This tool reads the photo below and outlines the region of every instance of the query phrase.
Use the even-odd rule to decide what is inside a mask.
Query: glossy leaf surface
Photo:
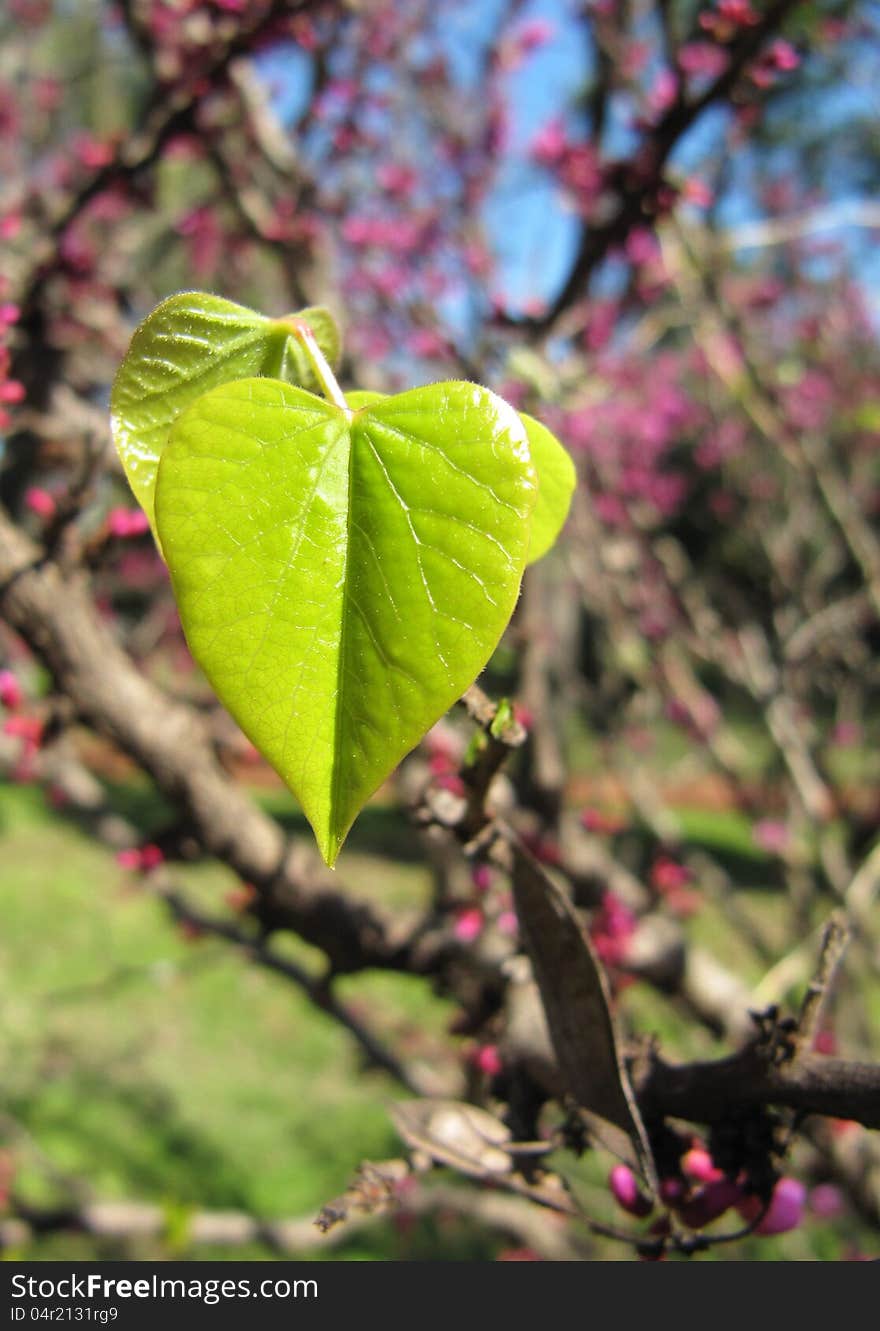
[[[158,527],[189,645],[219,697],[300,799],[327,862],[332,864],[355,815],[394,767],[477,676],[492,653],[513,611],[528,553],[536,482],[523,423],[505,402],[471,383],[445,383],[371,401],[352,414],[301,390],[270,379],[247,379],[210,390],[178,418],[160,460],[156,498]]]
[[[263,374],[313,388],[317,386],[310,362],[284,320],[272,320],[236,304],[208,294],[193,292],[176,295],[162,302],[137,329],[116,378],[111,395],[111,421],[114,440],[132,490],[147,515],[155,534],[154,493],[158,461],[174,420],[206,391],[222,383]],[[339,355],[339,333],[328,310],[314,308],[301,311],[295,317],[307,322],[328,361],[335,362]]]
[[[529,555],[529,563],[535,562],[548,552],[557,539],[568,514],[576,481],[575,467],[570,456],[547,427],[526,413],[520,413],[527,435],[531,457],[538,479],[538,495],[532,517],[531,541]]]
[[[543,557],[553,546],[567,518],[576,482],[576,473],[571,457],[547,427],[526,413],[518,413],[526,431],[532,462],[537,476],[538,494],[532,516],[531,538],[528,563],[532,563]],[[369,390],[357,390],[346,394],[350,405],[358,409],[382,398],[383,394]]]

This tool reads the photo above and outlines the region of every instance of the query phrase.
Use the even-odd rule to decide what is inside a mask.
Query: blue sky
[[[481,215],[498,261],[499,283],[511,308],[520,307],[531,298],[551,299],[566,277],[577,245],[580,225],[549,173],[531,161],[528,148],[536,133],[555,116],[565,116],[575,133],[578,119],[570,110],[591,71],[592,57],[585,25],[572,18],[572,0],[530,0],[518,11],[517,26],[535,19],[547,20],[554,35],[506,76],[510,121],[509,143]],[[845,80],[810,103],[805,93],[810,117],[821,116],[822,134],[836,135],[842,144],[854,116],[880,120],[880,49],[868,42],[851,44]],[[499,18],[508,8],[504,0],[448,0],[443,6],[441,36],[456,80],[471,91],[481,75],[486,50],[497,31]],[[798,169],[796,158],[789,146],[764,155],[760,162],[746,149],[734,161],[730,184],[719,209],[719,221],[729,227],[759,218],[755,186]],[[311,73],[310,59],[292,44],[283,44],[259,56],[258,65],[270,86],[276,111],[286,124],[295,121],[308,102]],[[724,113],[709,110],[679,144],[671,161],[672,168],[688,175],[716,153],[727,125]],[[880,247],[875,233],[846,227],[838,231],[850,254],[852,265],[880,321]],[[859,186],[845,151],[836,163],[832,155],[826,188],[835,201],[857,197]],[[609,127],[606,145],[612,153],[625,153],[631,133],[619,114]],[[872,3],[864,8],[876,19],[880,6]]]

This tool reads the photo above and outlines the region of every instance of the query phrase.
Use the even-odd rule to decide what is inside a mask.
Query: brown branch
[[[587,1245],[562,1222],[549,1224],[546,1212],[525,1198],[445,1184],[434,1184],[410,1189],[398,1211],[418,1218],[449,1212],[532,1249],[546,1261],[582,1260],[587,1254]],[[17,1206],[11,1215],[0,1219],[0,1253],[6,1248],[17,1249],[48,1233],[73,1231],[124,1244],[162,1241],[168,1233],[168,1212],[162,1206],[134,1201],[94,1201],[75,1206],[46,1210]],[[261,1218],[241,1211],[199,1210],[186,1218],[186,1245],[225,1248],[261,1243],[280,1255],[292,1256],[340,1247],[360,1231],[384,1217],[352,1212],[344,1223],[320,1231],[312,1216],[274,1219]]]
[[[809,1053],[778,1064],[770,1060],[762,1046],[755,1042],[726,1059],[675,1066],[654,1057],[643,1075],[635,1074],[636,1094],[646,1118],[674,1117],[710,1124],[769,1105],[791,1108],[804,1113],[854,1120],[869,1128],[880,1129],[880,1066]]]

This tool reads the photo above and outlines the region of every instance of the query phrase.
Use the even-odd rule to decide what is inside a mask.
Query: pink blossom
[[[160,847],[154,844],[148,844],[143,846],[140,853],[141,863],[141,869],[146,872],[157,867],[163,863],[165,858],[164,854]]]
[[[14,211],[0,217],[0,240],[10,240],[15,238],[19,234],[22,224],[22,216],[20,212]]]
[[[617,964],[624,960],[630,940],[636,929],[636,919],[628,907],[610,890],[603,895],[601,906],[594,916],[591,926],[590,933],[596,952],[603,961],[610,964]]]
[[[856,722],[850,721],[840,721],[834,726],[831,737],[832,744],[841,747],[851,747],[860,743],[863,737],[862,727]]]
[[[650,229],[643,227],[637,227],[630,231],[626,239],[624,248],[627,259],[635,265],[642,265],[653,261],[659,254],[659,246],[654,234]]]
[[[580,815],[581,824],[587,831],[599,835],[615,835],[624,829],[627,819],[620,813],[594,808],[585,808]]]
[[[723,49],[714,43],[697,41],[684,44],[679,50],[678,57],[680,68],[686,75],[699,76],[711,79],[718,77],[726,68],[728,59],[727,55]]]
[[[7,669],[2,669],[0,673],[0,703],[9,710],[15,710],[21,706],[24,695],[21,685],[16,675]]]
[[[798,1227],[803,1220],[806,1197],[806,1189],[803,1183],[790,1177],[782,1177],[776,1184],[767,1210],[754,1232],[765,1237],[785,1233]],[[739,1205],[738,1209],[745,1220],[754,1220],[764,1209],[764,1202],[758,1196],[747,1196]]]
[[[628,518],[626,507],[618,496],[611,494],[599,494],[594,499],[594,507],[601,521],[610,526],[625,526]]]
[[[314,52],[318,46],[318,31],[312,20],[305,15],[296,15],[291,24],[291,29],[294,39],[301,48],[308,52]]]
[[[492,875],[490,867],[486,864],[472,865],[471,874],[472,881],[476,889],[481,892],[487,891],[491,885],[492,881]]]
[[[83,165],[91,169],[96,169],[106,166],[113,161],[114,151],[111,143],[103,141],[88,133],[81,133],[74,138],[72,145],[73,153]]]
[[[558,119],[553,119],[543,126],[533,139],[530,146],[530,153],[534,160],[544,165],[555,165],[562,159],[567,147],[567,140],[563,123]]]
[[[794,47],[785,39],[777,39],[763,52],[751,70],[750,75],[753,83],[759,88],[769,88],[776,83],[778,74],[793,71],[800,63],[800,57]]]
[[[753,826],[752,833],[755,843],[769,854],[781,855],[785,853],[790,844],[790,834],[786,824],[778,820],[765,819],[759,821]]]
[[[547,19],[536,18],[520,24],[515,33],[515,40],[520,50],[527,53],[539,48],[552,40],[556,32],[556,26]]]
[[[23,741],[26,751],[33,751],[39,748],[42,741],[43,722],[37,717],[18,714],[7,717],[3,724],[3,733]]]
[[[752,8],[750,0],[718,0],[718,12],[725,19],[740,26],[751,26],[756,24],[760,17]]]
[[[127,870],[136,871],[140,869],[141,865],[141,853],[139,849],[134,847],[119,850],[115,857],[116,863],[122,868]]]
[[[479,1071],[490,1077],[498,1076],[503,1068],[503,1062],[497,1045],[493,1044],[475,1046],[471,1053],[472,1061]]]
[[[682,1171],[690,1178],[702,1183],[716,1182],[724,1177],[723,1172],[716,1167],[710,1154],[704,1147],[695,1146],[685,1153],[681,1160]]]
[[[651,881],[656,890],[662,893],[671,891],[682,886],[689,881],[691,876],[689,870],[683,865],[669,857],[660,855],[652,866],[651,875]]]
[[[560,165],[560,176],[564,184],[571,190],[582,209],[587,208],[596,200],[602,189],[604,180],[600,159],[596,148],[590,144],[580,144],[567,148]]]
[[[825,1220],[837,1218],[844,1209],[843,1194],[837,1186],[831,1183],[821,1183],[810,1190],[808,1201],[809,1209],[817,1217]]]
[[[756,25],[761,16],[753,10],[749,0],[719,0],[716,11],[701,14],[699,21],[701,27],[706,31],[710,32],[720,41],[727,40],[734,35],[736,28]]]
[[[767,54],[776,69],[786,72],[796,69],[800,63],[800,57],[791,43],[784,39],[778,38],[772,44]]]
[[[8,404],[17,404],[22,402],[26,396],[24,385],[19,381],[10,379],[0,384],[0,402]]]
[[[219,262],[222,251],[223,240],[221,226],[214,209],[203,206],[194,209],[179,220],[176,227],[177,232],[188,241],[187,249],[190,261],[196,274],[204,276],[213,271]]]
[[[556,865],[560,863],[561,855],[559,844],[551,836],[528,836],[524,837],[525,842],[533,855],[541,864]]]
[[[11,302],[0,304],[0,326],[9,326],[17,323],[20,317],[21,313],[20,307],[16,304]]]
[[[482,911],[475,907],[466,907],[460,909],[456,912],[453,927],[453,932],[456,938],[465,943],[470,943],[476,940],[483,931],[484,919]]]
[[[610,1191],[621,1208],[631,1215],[642,1218],[650,1214],[653,1208],[652,1202],[640,1189],[637,1178],[629,1167],[623,1164],[618,1164],[611,1169],[608,1180]]]
[[[705,182],[695,177],[691,177],[685,183],[682,190],[682,197],[684,201],[692,204],[697,207],[706,208],[712,204],[714,196],[712,191]]]
[[[70,224],[64,231],[59,242],[59,253],[68,269],[72,270],[74,274],[86,275],[91,273],[96,259],[96,251],[93,245],[76,225]]]
[[[447,349],[447,344],[443,336],[436,329],[416,328],[409,335],[407,339],[407,347],[414,355],[429,358],[441,357]]]
[[[413,190],[417,182],[417,174],[411,167],[393,162],[385,162],[380,165],[377,172],[377,179],[382,188],[392,195],[399,196],[409,195]]]
[[[149,522],[144,512],[139,509],[127,509],[119,507],[110,511],[107,518],[108,532],[118,538],[126,538],[139,535],[149,530]]]
[[[838,1047],[835,1032],[831,1028],[826,1026],[818,1031],[815,1036],[813,1042],[813,1048],[816,1052],[830,1056],[836,1055]]]
[[[663,68],[658,74],[648,93],[648,106],[650,113],[654,116],[661,115],[675,103],[679,90],[678,78],[675,73],[667,68]]]
[[[25,505],[35,514],[45,519],[49,519],[54,516],[57,507],[55,499],[49,491],[41,487],[30,487],[26,492],[24,498]]]
[[[511,909],[507,909],[501,911],[497,917],[495,924],[498,932],[507,937],[514,938],[519,934],[519,925],[518,918],[515,911]]]
[[[584,332],[584,343],[587,349],[592,352],[597,352],[607,345],[613,335],[619,315],[619,304],[613,300],[608,299],[597,301],[591,306]]]

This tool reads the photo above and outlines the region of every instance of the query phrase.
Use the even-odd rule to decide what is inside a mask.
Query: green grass
[[[171,926],[165,909],[96,842],[46,811],[38,791],[6,786],[0,792],[2,935],[0,939],[0,1016],[5,1035],[0,1060],[3,1111],[31,1136],[18,1186],[34,1201],[51,1201],[64,1191],[53,1175],[87,1178],[96,1196],[156,1200],[170,1207],[238,1207],[267,1217],[308,1214],[341,1191],[363,1157],[381,1159],[399,1150],[385,1106],[402,1091],[381,1073],[365,1072],[350,1037],[284,980],[250,964],[220,941],[187,941]],[[431,1055],[450,1013],[422,984],[406,977],[366,976],[347,980],[343,993],[387,1033]],[[397,901],[420,899],[427,889],[425,870],[378,860],[356,848],[349,852],[349,871]],[[217,867],[193,866],[180,871],[188,886],[219,909],[232,880]],[[355,1244],[363,1256],[379,1256],[398,1246],[391,1226]],[[146,827],[156,826],[148,800],[139,811]],[[30,1255],[46,1256],[59,1246],[42,1244]],[[138,792],[129,793],[127,813],[136,809]]]

